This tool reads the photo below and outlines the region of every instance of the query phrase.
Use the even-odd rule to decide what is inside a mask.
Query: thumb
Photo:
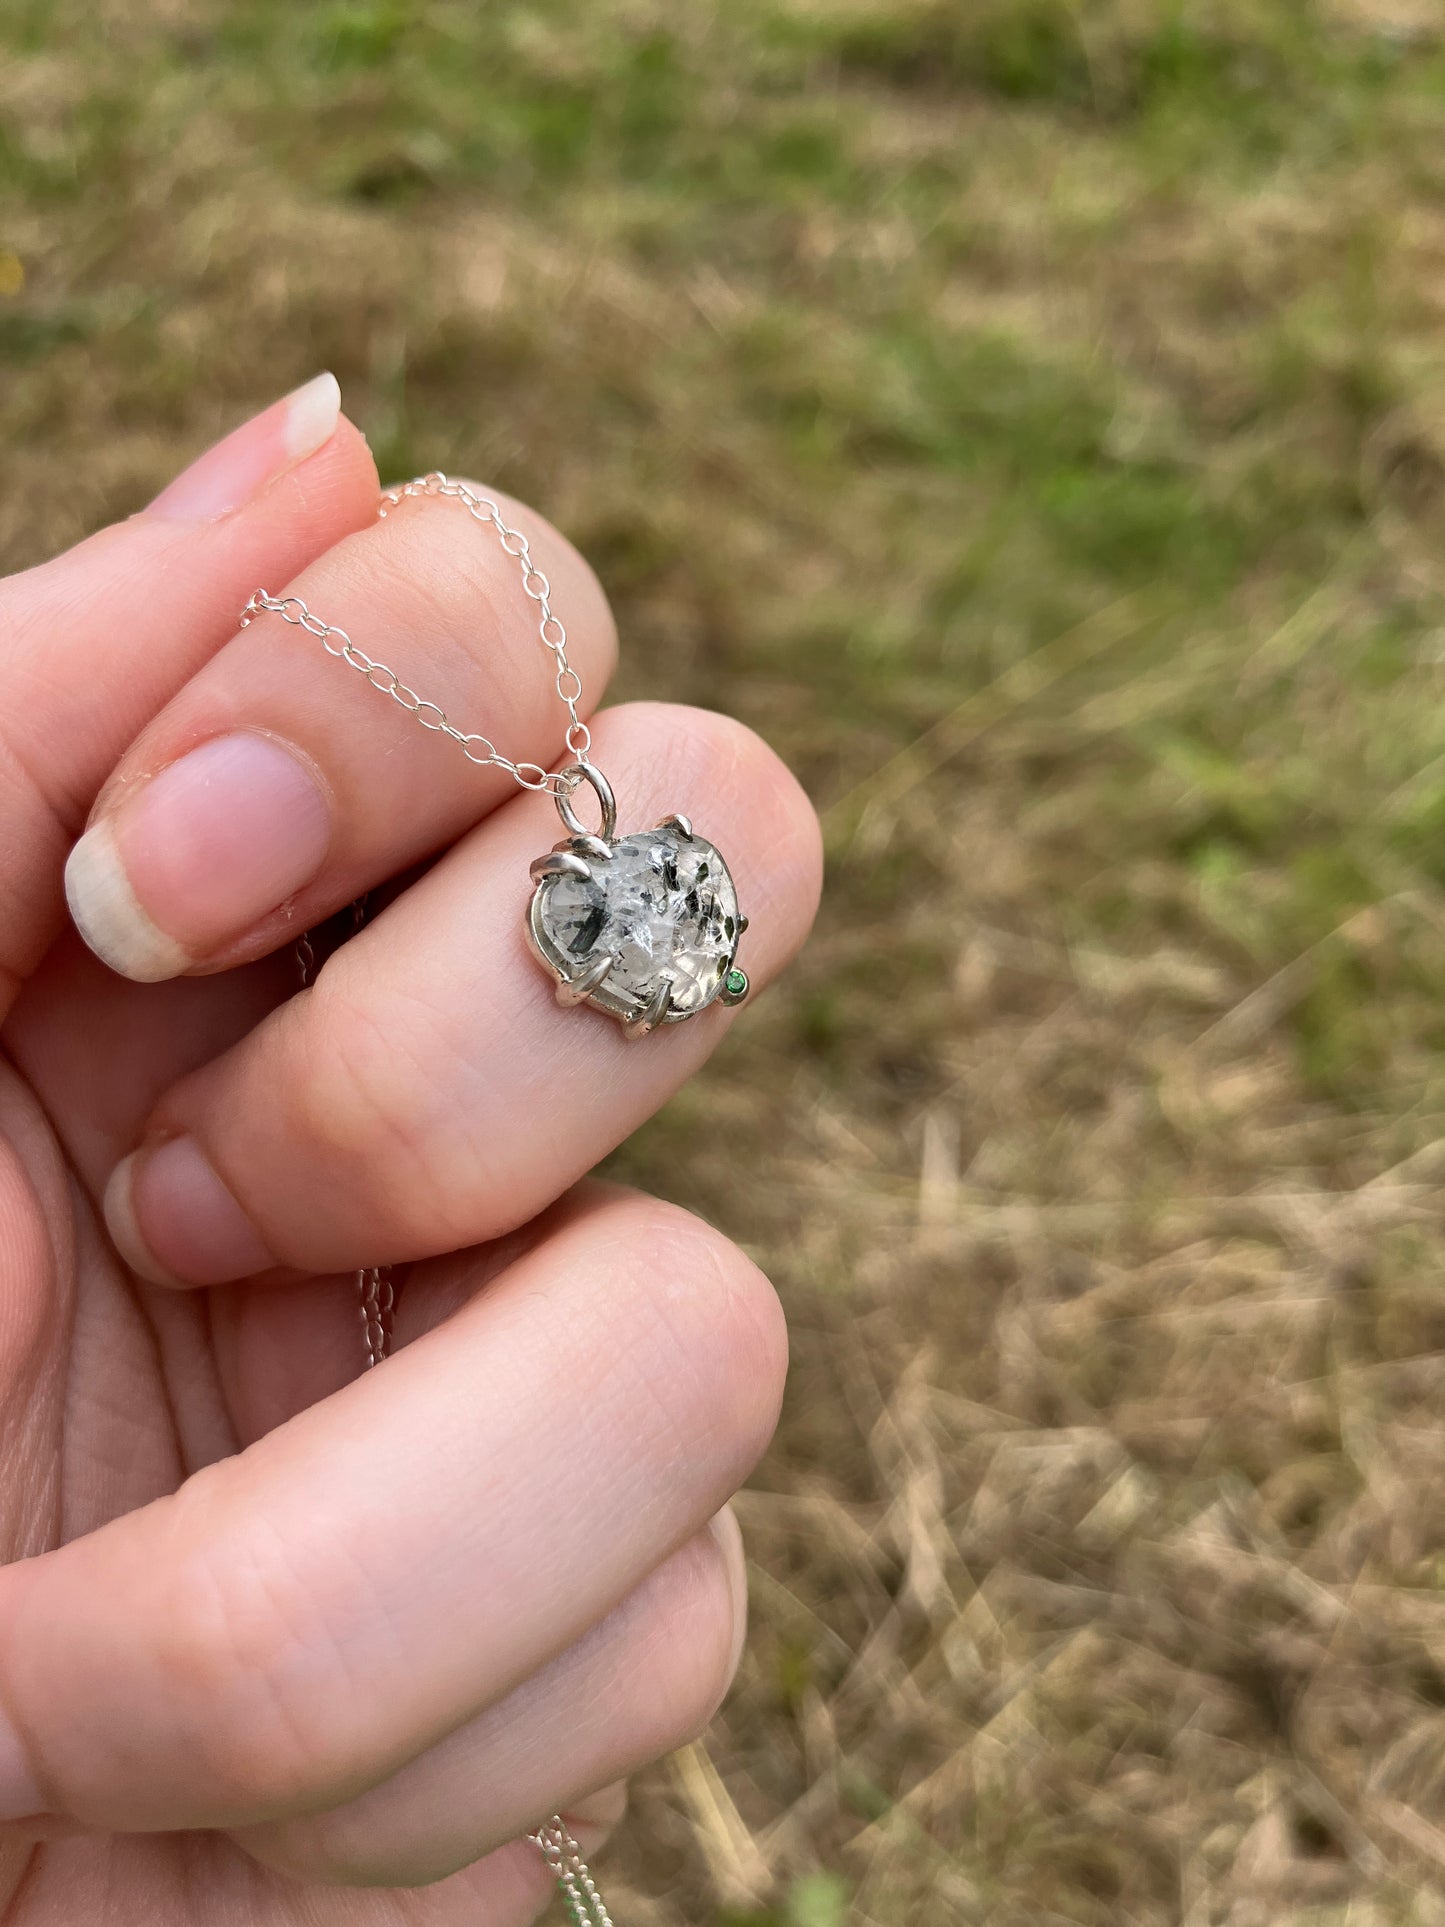
[[[238,428],[199,458],[146,509],[31,571],[0,580],[0,677],[7,695],[0,719],[0,1018],[53,939],[63,919],[62,865],[101,785],[128,744],[207,658],[235,632],[239,610],[256,587],[286,581],[342,537],[368,523],[375,511],[378,478],[363,437],[340,413],[340,390],[330,374],[318,377]]]

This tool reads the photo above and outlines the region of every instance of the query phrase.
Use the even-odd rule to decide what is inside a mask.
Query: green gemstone
[[[725,980],[725,988],[730,995],[739,996],[743,995],[748,987],[748,979],[745,972],[737,968],[728,970]]]

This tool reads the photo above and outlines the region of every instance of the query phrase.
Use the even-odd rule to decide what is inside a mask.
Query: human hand
[[[583,1181],[585,1173],[696,1070],[728,1026],[721,1009],[632,1045],[607,1017],[560,1011],[520,936],[529,861],[555,836],[550,807],[421,731],[292,628],[235,625],[252,588],[289,586],[514,756],[551,761],[560,731],[548,667],[513,562],[465,516],[428,503],[377,524],[374,467],[325,378],[236,431],[141,514],[0,587],[0,1020],[0,1453],[0,1912],[15,1927],[107,1920],[121,1927],[522,1923],[546,1905],[550,1879],[522,1832],[560,1806],[589,1851],[621,1810],[620,1781],[706,1724],[730,1680],[744,1628],[743,1562],[727,1500],[755,1463],[775,1424],[787,1343],[771,1287],[726,1239],[671,1206]],[[803,940],[819,891],[817,824],[797,785],[755,736],[718,715],[634,704],[595,719],[597,750],[636,825],[680,809],[722,840],[753,922],[746,963],[761,986]],[[612,619],[586,564],[530,511],[521,510],[592,701],[614,661]],[[404,1265],[395,1358],[364,1376],[353,1268]],[[295,937],[398,876],[387,906],[296,995]],[[71,881],[99,962],[66,921],[61,871],[89,821]]]

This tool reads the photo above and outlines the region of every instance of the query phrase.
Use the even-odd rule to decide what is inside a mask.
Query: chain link
[[[570,1919],[575,1927],[613,1927],[613,1923],[597,1887],[581,1854],[579,1846],[560,1816],[554,1816],[546,1825],[528,1837],[541,1851],[558,1884]]]
[[[368,1370],[380,1365],[391,1352],[394,1329],[395,1291],[390,1266],[370,1266],[356,1270],[358,1306]],[[315,983],[318,967],[315,947],[310,933],[306,932],[295,942],[294,951],[302,989]],[[364,896],[351,906],[352,931],[362,928],[367,916],[367,900]]]
[[[421,697],[396,671],[355,644],[345,630],[316,616],[299,595],[277,597],[259,589],[252,594],[240,616],[240,627],[247,627],[259,613],[272,613],[316,638],[328,653],[358,672],[372,687],[415,717],[422,728],[451,738],[474,765],[499,767],[523,788],[568,797],[579,779],[572,773],[549,772],[536,763],[511,760],[484,734],[459,730],[439,705]],[[563,740],[571,762],[586,762],[592,734],[578,712],[583,690],[580,677],[567,658],[567,630],[550,606],[551,584],[532,558],[529,537],[506,523],[494,501],[437,470],[382,492],[377,518],[383,519],[408,498],[444,498],[459,501],[477,522],[494,527],[504,551],[521,563],[523,591],[539,606],[539,639],[555,660],[554,687],[570,719]]]
[[[389,1267],[368,1267],[357,1270],[359,1306],[369,1369],[380,1365],[390,1353],[392,1343],[395,1294]]]

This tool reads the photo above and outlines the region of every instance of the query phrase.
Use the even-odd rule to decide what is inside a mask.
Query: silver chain
[[[368,1369],[380,1365],[390,1353],[392,1343],[395,1294],[389,1267],[368,1267],[358,1269],[356,1276],[364,1342],[366,1347]]]
[[[504,768],[524,788],[568,797],[580,778],[569,772],[551,774],[536,764],[507,759],[485,736],[463,733],[451,724],[439,706],[422,700],[394,671],[355,646],[345,631],[314,616],[299,596],[276,598],[257,590],[240,616],[243,628],[260,612],[274,613],[316,637],[327,651],[361,673],[371,685],[416,716],[422,727],[451,737],[474,764]],[[550,608],[550,583],[532,560],[527,536],[507,526],[494,502],[437,471],[384,492],[378,514],[383,518],[405,498],[435,496],[460,500],[476,520],[494,526],[505,550],[521,562],[524,591],[540,606],[540,638],[557,660],[556,690],[570,717],[564,741],[574,761],[585,764],[592,737],[576,708],[582,694],[581,680],[566,658],[566,630]],[[536,1846],[552,1873],[573,1927],[615,1927],[574,1836],[560,1814],[555,1814],[527,1838]],[[356,1271],[357,1297],[368,1371],[381,1365],[392,1352],[396,1296],[390,1266],[368,1266]],[[303,989],[314,983],[317,971],[315,951],[309,932],[294,945]],[[352,906],[353,931],[366,921],[366,898]]]
[[[560,1817],[554,1816],[547,1824],[529,1837],[542,1853],[557,1882],[570,1919],[578,1927],[613,1927],[613,1923],[597,1887],[581,1855],[579,1846]]]
[[[422,698],[395,670],[356,645],[345,630],[316,616],[299,595],[277,597],[257,589],[241,612],[240,627],[247,627],[259,613],[272,613],[316,638],[328,653],[360,673],[372,687],[415,717],[422,728],[451,738],[474,765],[504,769],[524,789],[569,797],[579,780],[572,772],[549,772],[537,763],[508,759],[485,734],[460,730],[438,704]],[[382,492],[378,513],[381,520],[408,498],[441,498],[459,501],[477,522],[493,527],[505,552],[520,562],[523,590],[539,607],[539,639],[556,661],[554,688],[570,719],[563,740],[571,763],[587,763],[592,734],[577,709],[584,693],[580,677],[567,658],[567,630],[551,608],[551,583],[532,558],[529,537],[506,523],[494,501],[437,470]]]

